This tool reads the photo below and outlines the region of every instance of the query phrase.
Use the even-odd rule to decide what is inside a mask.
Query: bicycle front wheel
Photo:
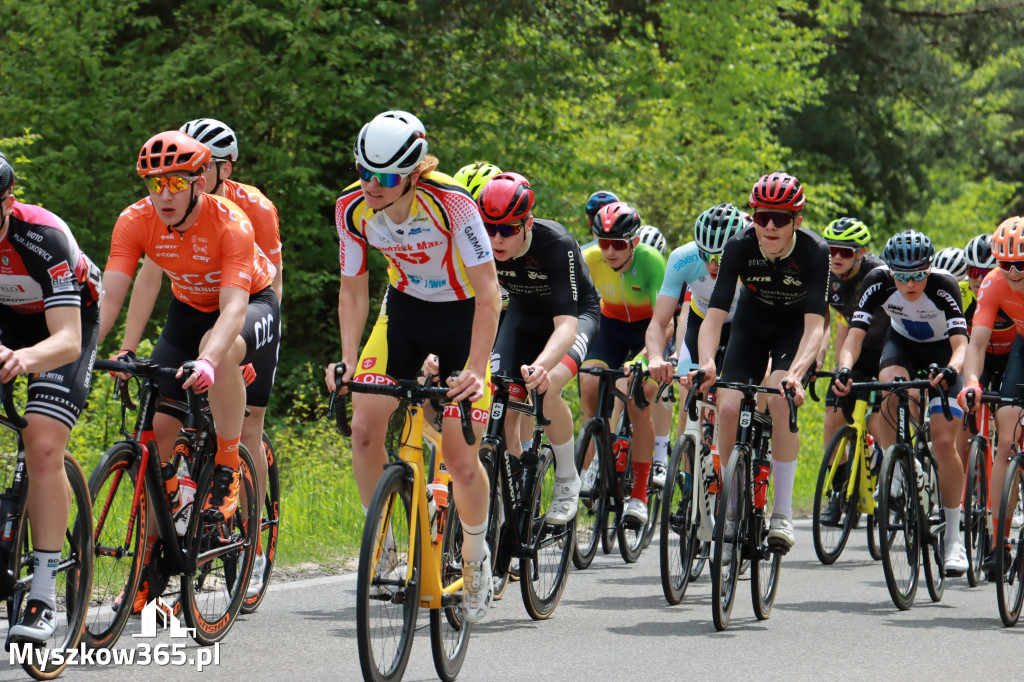
[[[987,520],[988,506],[988,492],[989,484],[986,471],[986,460],[988,456],[987,442],[982,437],[975,437],[971,441],[967,473],[963,511],[964,542],[968,561],[967,577],[969,586],[975,587],[981,582],[982,566],[986,550],[990,543]]]
[[[603,491],[603,478],[600,473],[603,460],[607,456],[602,424],[599,420],[591,419],[585,426],[576,448],[575,459],[576,469],[584,479],[592,478],[593,484],[589,487],[584,486],[581,490],[576,518],[575,532],[576,536],[572,559],[575,567],[579,570],[584,570],[590,566],[596,554],[601,535],[600,521],[604,516],[605,501]],[[594,450],[591,465],[596,475],[592,477],[587,476],[586,455],[591,446]]]
[[[737,581],[741,566],[741,549],[748,519],[749,493],[747,489],[746,454],[742,448],[734,448],[725,472],[716,522],[712,572],[712,614],[716,630],[727,629],[736,595]]]
[[[47,641],[39,645],[33,645],[34,653],[22,666],[34,679],[47,680],[60,676],[67,664],[67,651],[76,649],[83,637],[93,577],[94,551],[92,508],[85,476],[79,464],[69,453],[64,453],[64,466],[69,484],[68,496],[70,503],[67,528],[57,571],[55,598],[57,610],[56,629]],[[8,618],[16,610],[20,613],[25,605],[23,601],[30,587],[34,566],[34,557],[31,526],[25,507],[13,538],[10,568],[13,578],[18,584],[13,595],[7,599]]]
[[[541,450],[541,458],[531,500],[532,522],[526,542],[535,552],[535,558],[525,557],[520,558],[520,582],[524,604],[529,615],[535,620],[546,620],[558,605],[568,578],[575,533],[575,518],[564,525],[552,526],[546,522],[546,513],[549,508],[555,486],[555,471],[553,455],[549,447]]]
[[[263,451],[268,463],[267,488],[261,518],[257,554],[264,557],[261,589],[252,597],[245,596],[240,610],[245,615],[256,611],[267,593],[276,555],[276,548],[280,525],[281,510],[279,474],[274,448],[268,436],[265,432],[262,436]]]
[[[1019,454],[1012,458],[1009,464],[1001,496],[998,515],[999,527],[995,529],[996,539],[997,600],[1001,619],[1005,627],[1013,627],[1019,619],[1024,598],[1024,526],[1018,526],[1016,520],[1024,516],[1024,462]]]
[[[695,446],[692,438],[679,436],[669,461],[664,490],[664,502],[661,514],[660,539],[660,573],[664,595],[669,604],[675,605],[681,602],[689,583],[696,537],[693,531],[692,516],[693,509],[692,478],[687,481],[686,469],[694,471]]]
[[[845,547],[858,516],[857,506],[859,499],[859,472],[855,469],[858,440],[857,430],[850,426],[844,426],[835,433],[828,446],[819,469],[813,508],[813,539],[815,551],[821,564],[830,565],[836,561]],[[852,492],[848,484],[852,477],[854,483]]]
[[[923,509],[920,536],[924,544],[923,551],[923,561],[926,584],[932,602],[940,602],[944,592],[946,574],[944,566],[945,550],[944,539],[945,533],[944,514],[938,481],[937,466],[933,456],[927,454],[925,468],[930,490],[929,509]]]
[[[233,626],[245,595],[255,557],[256,542],[260,521],[259,502],[256,498],[255,472],[251,457],[243,443],[238,446],[239,460],[239,499],[237,508],[229,520],[220,523],[201,507],[212,493],[214,464],[211,456],[208,464],[201,469],[193,504],[200,505],[191,513],[186,538],[189,564],[194,562],[194,571],[181,576],[181,594],[183,613],[188,627],[194,628],[193,637],[201,646],[209,646],[223,639]]]
[[[449,682],[456,679],[460,671],[467,652],[472,625],[463,617],[460,593],[457,598],[445,597],[446,605],[439,609],[430,609],[430,626],[431,646],[435,668],[440,679]],[[462,528],[457,508],[453,505],[448,505],[442,539],[442,549],[440,573],[442,586],[447,587],[462,577]],[[449,500],[453,498],[449,491]]]
[[[920,542],[916,480],[911,454],[904,445],[897,445],[887,453],[879,479],[878,531],[884,573],[888,590],[895,605],[901,610],[908,610],[913,604],[918,584],[920,557]]]

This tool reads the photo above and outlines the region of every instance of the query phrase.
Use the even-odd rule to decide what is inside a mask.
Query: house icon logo
[[[146,638],[155,638],[157,634],[157,624],[158,618],[162,623],[162,629],[170,629],[170,638],[188,638],[195,632],[194,628],[187,628],[183,626],[177,617],[173,615],[173,608],[159,596],[146,605],[140,614],[141,622],[141,632],[133,635],[133,637]]]

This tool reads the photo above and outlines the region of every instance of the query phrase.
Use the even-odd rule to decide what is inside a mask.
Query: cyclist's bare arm
[[[948,366],[958,373],[963,373],[965,358],[968,348],[968,336],[961,334],[956,334],[949,337],[951,348],[951,354]],[[944,381],[943,373],[937,373],[932,379],[932,384],[937,386],[940,382]]]
[[[837,354],[837,366],[839,370],[852,368],[860,356],[863,342],[866,335],[866,331],[858,328],[850,328],[847,335],[844,343]],[[838,396],[846,396],[849,392],[849,382],[845,384],[835,381],[833,389]]]
[[[242,330],[248,305],[249,295],[248,291],[235,287],[222,287],[219,296],[219,314],[217,320],[208,333],[207,341],[200,352],[200,357],[209,361],[217,370],[221,367],[231,347]],[[187,383],[182,387],[186,388],[191,384]]]
[[[700,388],[701,392],[706,392],[717,379],[717,375],[714,360],[720,343],[723,324],[728,314],[728,310],[710,307],[704,321],[701,326],[698,338],[699,367],[705,371],[704,382]]]
[[[342,348],[342,362],[347,366],[343,381],[347,382],[353,376],[358,360],[359,345],[369,312],[369,273],[354,276],[341,276],[339,289],[338,310],[339,325]],[[329,390],[336,390],[334,379],[334,365],[328,367],[326,379]]]
[[[978,382],[984,366],[984,361],[988,345],[991,339],[993,328],[976,325],[972,329],[970,339],[966,353],[963,372],[965,382]]]
[[[28,347],[15,350],[0,345],[0,382],[6,383],[19,374],[48,371],[72,362],[78,358],[81,353],[81,314],[79,308],[67,306],[47,308],[44,314],[47,327],[50,333],[48,337],[38,343]]]
[[[650,355],[649,362],[649,368],[652,378],[660,383],[669,383],[675,370],[663,357],[666,338],[678,300],[672,297],[659,295],[656,300],[654,311],[645,335],[645,343]],[[683,332],[685,336],[685,319],[679,323],[683,328]]]
[[[787,385],[795,390],[794,402],[798,407],[804,401],[804,390],[802,384],[802,378],[815,361],[822,342],[823,332],[825,322],[824,316],[814,313],[804,313],[804,330],[795,356],[783,380]]]
[[[279,303],[283,300],[283,263],[275,265],[276,271],[272,284],[273,289],[278,297]]]
[[[161,268],[148,258],[144,258],[143,264],[135,278],[130,296],[124,337],[121,344],[121,349],[135,351],[140,343],[147,322],[151,316],[163,282],[163,272]]]
[[[475,295],[475,308],[469,356],[466,369],[462,371],[457,379],[449,384],[452,390],[449,396],[454,402],[466,399],[477,400],[483,395],[485,379],[496,334],[501,305],[501,301],[494,261],[488,261],[474,266],[465,267],[466,275]]]
[[[830,333],[832,317],[834,313],[830,310],[825,316],[822,341],[820,347],[816,360],[816,365],[818,369],[822,368],[831,342],[831,333]],[[840,323],[836,329],[836,348],[841,348],[841,343],[839,336],[843,331],[844,325]]]
[[[101,320],[99,334],[99,339],[101,343],[115,324],[132,281],[132,276],[123,273],[109,270],[104,273],[102,282],[103,292],[103,297],[100,307],[100,314]]]

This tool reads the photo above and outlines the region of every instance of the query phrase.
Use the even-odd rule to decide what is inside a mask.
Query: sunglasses
[[[699,255],[702,261],[707,264],[711,264],[720,265],[722,258],[723,253],[710,253],[699,249]]]
[[[387,188],[392,188],[398,186],[407,175],[392,173],[375,172],[368,169],[357,163],[356,166],[357,172],[361,180],[368,183],[375,178],[382,187]]]
[[[1000,269],[1004,271],[1009,272],[1014,271],[1020,273],[1024,273],[1024,263],[1013,262],[1005,261],[997,261]]]
[[[485,222],[484,227],[490,237],[493,237],[499,234],[504,238],[508,238],[517,234],[525,227],[525,221],[517,224],[498,224]]]
[[[990,268],[984,268],[973,266],[968,267],[968,276],[971,278],[983,278],[993,270]]]
[[[191,176],[187,177],[151,177],[143,178],[145,184],[150,192],[158,194],[162,192],[165,187],[173,194],[181,192],[189,188],[193,182],[197,180],[199,176]]]
[[[630,243],[630,240],[613,239],[598,239],[599,247],[604,250],[610,249],[616,251],[622,251],[627,249]]]
[[[831,256],[835,258],[850,259],[854,257],[855,253],[855,249],[849,247],[829,246]]]
[[[896,281],[904,284],[921,282],[928,277],[930,270],[920,270],[922,271],[910,272],[905,272],[893,271],[892,274]]]
[[[753,213],[752,219],[755,224],[761,227],[767,227],[770,222],[774,224],[776,228],[788,226],[794,219],[794,215],[786,212],[772,211]]]

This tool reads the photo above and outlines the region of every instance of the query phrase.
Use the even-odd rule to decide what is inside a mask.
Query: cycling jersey
[[[686,296],[690,307],[699,318],[705,318],[717,280],[710,277],[704,262],[700,257],[697,242],[690,242],[673,250],[670,255],[659,295],[684,301],[684,291],[689,292]],[[740,295],[741,284],[737,281],[727,317],[725,322],[731,322],[735,314],[736,305]]]
[[[967,335],[967,325],[962,312],[959,283],[953,276],[944,270],[934,270],[928,276],[924,290],[918,299],[912,302],[905,299],[898,291],[892,273],[884,266],[873,270],[865,277],[862,287],[862,294],[850,324],[851,328],[867,330],[880,309],[891,319],[891,329],[905,338],[919,342],[930,342],[948,338],[954,335]]]
[[[46,309],[60,307],[83,307],[95,305],[101,297],[100,272],[90,259],[82,252],[68,226],[62,219],[43,208],[15,201],[9,217],[7,232],[0,242],[0,304],[22,315],[41,313]]]
[[[363,275],[367,269],[367,246],[380,250],[389,262],[388,273],[391,287],[425,301],[451,301],[472,298],[473,292],[464,268],[492,261],[493,254],[476,204],[463,186],[445,174],[432,172],[421,176],[416,186],[409,218],[403,223],[394,223],[384,211],[375,212],[367,206],[358,181],[346,188],[336,202],[336,225],[340,243],[339,254],[342,276]]]
[[[253,226],[256,243],[276,268],[282,264],[282,245],[280,236],[278,212],[274,205],[258,188],[231,180],[223,180],[226,197],[243,210]]]
[[[219,295],[222,287],[240,288],[252,295],[271,285],[275,272],[273,265],[255,244],[253,229],[246,215],[229,200],[204,193],[198,197],[196,221],[184,232],[173,230],[160,220],[149,197],[130,206],[121,213],[114,227],[106,270],[133,276],[139,259],[144,254],[164,271],[172,282],[172,292],[176,298],[202,312],[212,312],[219,309]]]
[[[840,320],[848,326],[856,310],[861,294],[863,281],[869,272],[885,265],[882,260],[874,256],[866,255],[862,259],[857,273],[845,278],[837,276],[830,269],[828,284],[828,305],[840,315]],[[876,355],[880,352],[890,323],[887,315],[874,316],[861,347],[874,351]]]
[[[628,268],[616,272],[605,260],[599,245],[591,247],[583,252],[583,257],[589,269],[589,273],[600,296],[600,308],[603,316],[625,322],[648,320],[653,316],[653,307],[665,273],[665,260],[657,249],[646,244],[638,244],[634,249],[632,262]]]
[[[761,252],[754,226],[743,230],[726,244],[710,307],[722,310],[729,310],[737,279],[744,285],[738,306],[747,305],[759,311],[760,316],[783,314],[788,317],[809,314],[826,315],[828,310],[825,296],[830,262],[829,248],[819,235],[802,229],[794,230],[795,240],[790,252],[772,262]]]
[[[996,311],[993,318],[990,312],[985,315],[984,319],[992,323],[983,325],[991,328],[992,332],[986,351],[986,355],[1004,355],[1009,353],[1017,334],[1017,329],[1015,323],[999,305],[999,296],[990,296],[990,300],[996,300]],[[975,298],[968,282],[960,282],[960,286],[968,333],[972,331],[978,307],[978,302]],[[983,280],[982,286],[986,286]],[[1001,280],[1005,282],[1001,276]]]

